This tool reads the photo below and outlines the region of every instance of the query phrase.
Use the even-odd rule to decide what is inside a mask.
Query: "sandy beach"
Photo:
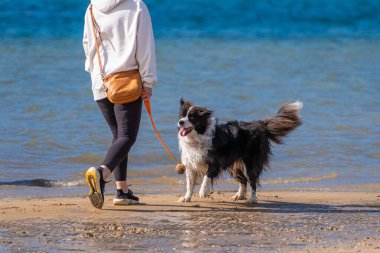
[[[112,206],[112,195],[107,195],[104,208],[100,210],[93,208],[86,197],[29,199],[21,198],[4,198],[0,200],[0,251],[38,252],[79,251],[121,252],[126,250],[134,252],[198,252],[380,252],[380,192],[375,190],[358,192],[335,191],[281,191],[259,192],[258,197],[259,203],[255,205],[231,201],[232,192],[214,192],[207,200],[194,196],[194,201],[190,203],[177,203],[178,195],[172,194],[140,194],[142,204],[134,206]]]

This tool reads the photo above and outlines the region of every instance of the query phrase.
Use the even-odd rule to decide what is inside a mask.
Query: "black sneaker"
[[[130,190],[129,189],[127,193],[125,193],[121,190],[117,190],[117,194],[113,201],[113,204],[116,205],[128,205],[139,204],[139,198],[133,195],[133,192]]]
[[[88,194],[91,203],[95,208],[101,209],[104,203],[104,194],[105,186],[106,182],[103,179],[102,167],[97,169],[94,167],[90,167],[86,172],[86,181],[89,186],[90,190],[89,195]]]

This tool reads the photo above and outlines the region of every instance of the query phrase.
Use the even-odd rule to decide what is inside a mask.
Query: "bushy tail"
[[[293,103],[286,103],[282,105],[278,111],[276,116],[269,118],[265,120],[269,134],[269,138],[274,142],[280,144],[283,142],[283,138],[291,131],[303,123],[299,115],[299,113],[303,106],[302,102],[297,101]]]

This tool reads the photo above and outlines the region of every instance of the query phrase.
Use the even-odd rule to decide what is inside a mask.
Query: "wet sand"
[[[107,252],[111,251],[160,252],[332,252],[380,252],[380,191],[356,192],[285,191],[267,192],[263,191],[258,194],[259,204],[250,206],[242,201],[236,202],[230,200],[233,192],[216,192],[206,199],[200,199],[196,195],[191,203],[177,203],[179,195],[171,194],[140,194],[142,204],[134,206],[112,206],[112,195],[107,195],[103,210],[94,209],[86,197],[30,199],[16,198],[9,199],[5,198],[0,199],[0,251],[43,252],[72,251],[92,251]]]

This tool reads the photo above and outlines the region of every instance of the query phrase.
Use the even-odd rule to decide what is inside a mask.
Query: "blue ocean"
[[[302,113],[304,124],[288,136],[284,145],[274,145],[271,168],[262,175],[263,189],[355,189],[380,183],[380,0],[225,0],[221,1],[189,0],[146,0],[152,19],[156,41],[158,75],[159,81],[155,87],[152,102],[153,115],[163,138],[175,155],[179,158],[176,125],[180,97],[214,110],[219,122],[238,119],[247,121],[261,119],[274,114],[283,102],[300,100],[305,104]],[[89,1],[79,0],[2,0],[0,7],[0,109],[0,196],[46,194],[81,194],[85,192],[83,175],[88,166],[97,166],[102,160],[111,141],[111,134],[92,97],[90,77],[84,70],[84,55],[82,45],[83,17]],[[156,138],[147,115],[144,110],[138,139],[130,154],[128,176],[131,183],[153,192],[164,184],[183,189],[184,176],[177,175],[174,170],[175,165]],[[223,189],[236,188],[227,178],[214,188]]]

